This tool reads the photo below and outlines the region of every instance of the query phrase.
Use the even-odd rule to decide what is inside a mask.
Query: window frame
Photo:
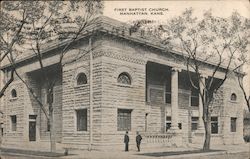
[[[49,120],[46,120],[46,131],[49,132],[50,132],[50,124]]]
[[[166,103],[165,100],[165,92],[163,87],[159,85],[155,85],[151,84],[147,86],[147,102],[150,103],[158,104],[161,103]],[[162,95],[163,99],[162,101],[152,101],[151,98],[151,92],[152,88],[154,90],[162,91]]]
[[[171,104],[171,83],[172,85],[171,81],[171,79],[168,84],[167,81],[165,82],[164,87],[164,103],[167,104]]]
[[[131,75],[127,72],[123,71],[125,72],[121,72],[117,77],[117,82],[119,85],[126,86],[131,86],[132,84],[132,79]],[[121,75],[124,75],[128,77],[129,81],[129,83],[122,83],[122,81],[119,81],[119,79]]]
[[[172,120],[171,116],[166,116],[165,126],[166,128],[166,132],[168,132],[170,130],[171,126],[171,120]]]
[[[10,94],[10,98],[13,99],[17,99],[18,98],[17,93],[17,91],[14,87],[12,90],[11,88]],[[14,97],[13,93],[14,91],[15,95]]]
[[[53,86],[52,95],[52,105],[55,101],[55,91]],[[45,89],[46,100],[46,104],[49,104],[48,97],[49,99],[49,95]]]
[[[192,107],[199,107],[200,99],[199,98],[199,94],[198,90],[192,87],[191,89],[190,104]]]
[[[233,133],[237,132],[237,118],[235,117],[231,117],[230,120],[230,132],[234,132]]]
[[[86,74],[87,73],[82,72],[78,72],[80,73],[77,73],[75,80],[75,85],[77,86],[81,86],[89,84],[88,83],[88,78]],[[78,84],[78,80],[80,76],[80,75],[84,75],[84,77],[86,81],[86,83]]]
[[[235,102],[237,101],[237,97],[236,93],[231,93],[230,97],[230,101]]]
[[[117,111],[117,131],[131,131],[132,129],[132,111],[134,110],[130,109],[126,109],[118,108]],[[127,120],[129,121],[126,121]]]
[[[191,118],[191,131],[195,131],[198,130],[199,117],[193,116]]]
[[[218,134],[219,132],[219,124],[218,117],[217,116],[213,116],[212,118],[211,116],[211,134]],[[213,132],[213,125],[216,125],[216,129],[215,130],[217,131]],[[215,120],[212,119],[217,119]]]
[[[84,109],[76,109],[75,112],[75,123],[76,127],[75,125],[76,128],[76,130],[75,128],[76,132],[87,132],[88,130],[88,112],[87,108],[82,108]],[[81,127],[80,125],[81,123],[80,120],[82,120],[78,117],[80,117],[80,114],[77,113],[81,113],[79,112],[83,111],[83,115],[82,113],[83,116],[84,114],[82,124],[86,124]]]
[[[10,115],[10,121],[11,125],[10,123],[10,129],[12,132],[16,132],[17,130],[17,115]],[[15,122],[14,123],[14,121],[15,121]]]

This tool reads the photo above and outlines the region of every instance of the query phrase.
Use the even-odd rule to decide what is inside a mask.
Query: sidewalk
[[[62,153],[57,152],[55,153],[49,152],[39,151],[23,150],[19,149],[15,149],[1,148],[0,150],[0,154],[18,154],[22,155],[23,153],[23,155],[34,156],[51,157],[59,158],[60,157],[64,156],[64,154]]]
[[[116,158],[123,159],[148,159],[163,158],[170,159],[179,158],[183,157],[183,158],[195,156],[220,155],[218,154],[229,154],[245,152],[249,152],[249,144],[245,144],[241,145],[219,145],[211,146],[211,151],[205,152],[199,151],[201,150],[201,146],[193,145],[190,146],[192,147],[182,148],[171,148],[167,147],[157,148],[151,148],[143,149],[140,153],[135,150],[130,150],[129,152],[119,151],[113,151],[109,152],[103,151],[72,151],[68,153],[70,154],[74,154],[76,155],[65,156],[61,158],[74,159],[92,159],[90,158],[97,159],[118,159]]]
[[[7,149],[2,149],[2,154],[16,154],[26,156],[24,155],[31,156],[42,156],[46,158],[53,158],[58,159],[56,158],[69,159],[118,159],[116,158],[123,159],[148,159],[163,158],[167,159],[184,158],[202,156],[216,155],[225,154],[231,154],[245,152],[249,152],[250,146],[249,144],[243,144],[241,145],[219,145],[211,146],[211,151],[207,152],[202,152],[201,150],[201,146],[199,145],[190,145],[189,147],[175,148],[166,147],[156,148],[145,148],[144,150],[142,146],[142,152],[137,152],[136,150],[132,149],[128,152],[120,151],[95,151],[97,150],[92,151],[82,150],[83,151],[77,150],[73,150],[69,151],[69,155],[68,156],[64,156],[62,152],[55,153],[45,152],[29,151],[25,150]]]

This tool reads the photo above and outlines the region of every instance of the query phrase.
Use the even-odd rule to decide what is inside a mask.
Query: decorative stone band
[[[125,55],[121,55],[119,52],[113,51],[100,50],[96,51],[93,51],[93,59],[94,59],[98,57],[104,56],[109,57],[116,59],[121,60],[138,64],[145,65],[147,62],[147,60],[142,60],[143,58],[138,56],[138,58],[133,57]],[[68,57],[63,60],[63,64],[71,64],[75,62],[77,62],[81,60],[84,61],[89,60],[89,55],[87,54],[85,55],[80,57],[75,55],[76,56],[72,56]]]
[[[107,51],[102,50],[94,52],[93,53],[94,58],[101,56],[104,56],[113,58],[125,61],[139,64],[144,64],[142,65],[146,64],[146,60],[142,60],[142,57],[134,58],[133,58],[130,56],[122,55],[118,52],[114,51]]]

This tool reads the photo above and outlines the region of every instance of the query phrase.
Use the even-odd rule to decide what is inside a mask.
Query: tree
[[[30,20],[31,15],[33,15],[33,11],[36,11],[37,9],[33,7],[33,2],[29,4],[28,5],[27,3],[25,8],[24,5],[17,5],[9,3],[1,2],[1,8],[0,13],[1,11],[0,22],[0,65],[1,67],[3,63],[7,61],[11,54],[13,57],[13,55],[15,51],[15,45],[19,42],[21,42],[21,37],[20,35],[25,23]],[[15,69],[13,66],[11,69],[11,75],[7,82],[1,87],[0,94],[0,98],[3,96],[5,91],[14,79],[14,73]],[[20,16],[15,16],[15,14],[19,15]]]
[[[162,24],[148,25],[147,29],[155,36],[162,39],[161,43],[171,52],[173,50],[179,52],[182,56],[182,61],[186,67],[188,74],[188,78],[193,89],[198,91],[201,101],[203,109],[203,113],[202,117],[205,129],[205,140],[203,146],[203,150],[205,151],[210,149],[211,126],[211,114],[214,110],[213,104],[216,99],[221,87],[228,78],[235,72],[238,78],[242,80],[242,66],[246,64],[248,56],[248,51],[250,34],[250,20],[241,16],[236,12],[233,12],[231,16],[227,18],[217,17],[213,16],[210,10],[205,12],[201,20],[193,16],[193,9],[191,8],[185,10],[181,15],[173,18]],[[204,70],[208,67],[207,63],[213,64],[210,71],[206,71],[207,80],[204,80]],[[173,58],[180,62],[179,56],[172,54]],[[221,79],[216,78],[218,74],[223,74]],[[137,20],[135,24],[139,24]]]
[[[249,42],[250,20],[242,17],[235,11],[229,18],[216,17],[212,15],[211,10],[204,13],[203,18],[199,20],[197,17],[193,17],[193,9],[187,9],[182,15],[171,19],[167,25],[161,26],[160,31],[167,34],[166,35],[171,44],[177,45],[181,50],[186,67],[189,75],[189,79],[192,87],[199,91],[199,95],[203,106],[203,119],[205,130],[205,139],[203,147],[203,150],[210,150],[211,124],[211,114],[213,110],[213,103],[221,87],[231,74],[235,71],[240,75],[241,67],[246,63],[247,49]],[[206,82],[202,76],[206,63],[212,63],[212,67],[211,72],[206,71],[207,77]],[[219,72],[223,74],[223,78],[219,80],[215,78]],[[192,77],[190,72],[194,73],[195,78],[200,84],[197,85]]]
[[[85,33],[87,27],[93,23],[98,15],[102,13],[103,3],[99,0],[91,1],[93,0],[89,0],[85,1],[34,1],[30,2],[24,1],[17,1],[13,2],[7,1],[2,1],[3,14],[3,18],[7,21],[11,19],[7,25],[12,27],[5,30],[1,34],[2,42],[6,44],[3,54],[1,51],[1,62],[6,58],[11,65],[11,78],[5,85],[1,92],[5,91],[9,85],[14,79],[14,74],[24,83],[33,97],[37,102],[44,113],[49,122],[50,132],[51,151],[56,151],[55,130],[53,120],[53,88],[55,84],[55,79],[50,79],[47,71],[45,68],[43,52],[44,52],[44,46],[49,42],[58,41],[58,43],[62,43],[59,55],[61,56],[57,62],[58,65],[62,66],[63,59],[67,52],[73,47],[73,43],[82,35]],[[37,95],[28,82],[24,80],[17,70],[16,60],[24,57],[24,52],[29,49],[32,49],[31,53],[39,63],[41,76],[44,83],[48,99],[47,101],[48,105],[48,112],[46,109],[46,104],[41,101],[41,97]],[[10,37],[12,39],[9,43],[5,39],[7,31],[11,33]],[[89,53],[89,50],[82,50],[78,53],[82,55]],[[4,29],[7,26],[1,25]],[[19,44],[14,47],[15,43]],[[19,15],[24,15],[21,17],[17,16]],[[16,23],[21,25],[15,25]],[[81,58],[79,55],[77,58]]]
[[[242,91],[244,98],[245,103],[246,101],[246,105],[248,109],[248,112],[250,112],[250,96],[248,92],[250,90],[246,90],[250,88],[246,88],[244,84],[243,79],[245,77],[242,77],[250,74],[245,74],[241,76],[238,76],[238,83]],[[235,72],[236,74],[238,73],[236,72]],[[248,82],[247,80],[246,83]]]

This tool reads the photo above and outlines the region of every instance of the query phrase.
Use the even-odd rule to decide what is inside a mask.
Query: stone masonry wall
[[[82,44],[79,49],[71,50],[65,58],[64,63],[66,63],[63,68],[63,109],[62,107],[63,115],[62,117],[63,121],[63,143],[69,147],[76,148],[81,148],[86,149],[90,141],[90,123],[89,119],[90,111],[90,69],[89,60],[90,54],[81,51],[79,55],[79,50],[83,49],[87,51],[89,47],[86,41],[82,41]],[[101,128],[102,124],[101,119],[101,101],[102,69],[101,62],[100,58],[94,56],[95,52],[93,52],[93,69],[92,67],[93,74],[92,79],[93,101],[93,145],[100,142],[101,138]],[[77,131],[76,124],[76,109],[87,109],[87,131]],[[78,86],[76,84],[77,75],[82,72],[86,74],[87,78],[87,84],[82,85]],[[97,48],[98,43],[93,43],[93,48]]]
[[[238,79],[234,76],[231,75],[225,82],[223,86],[223,96],[224,108],[222,112],[221,111],[222,117],[221,121],[223,124],[223,142],[227,144],[234,144],[243,143],[243,105],[244,107],[243,101],[244,103],[242,91],[240,89],[238,85]],[[231,132],[231,117],[236,118],[236,132]],[[231,100],[231,96],[234,92],[235,93],[237,97],[235,101]]]
[[[3,109],[3,113],[4,113],[3,117],[4,123],[4,134],[3,145],[16,147],[26,141],[26,135],[24,132],[25,128],[26,130],[25,107],[25,100],[27,96],[27,94],[25,91],[25,86],[19,81],[14,81],[6,91],[5,93],[4,100],[5,107]],[[11,128],[11,120],[10,116],[12,115],[16,115],[17,119],[17,126],[16,131],[12,131]],[[17,93],[17,97],[12,99],[11,94],[11,89],[15,89]]]

